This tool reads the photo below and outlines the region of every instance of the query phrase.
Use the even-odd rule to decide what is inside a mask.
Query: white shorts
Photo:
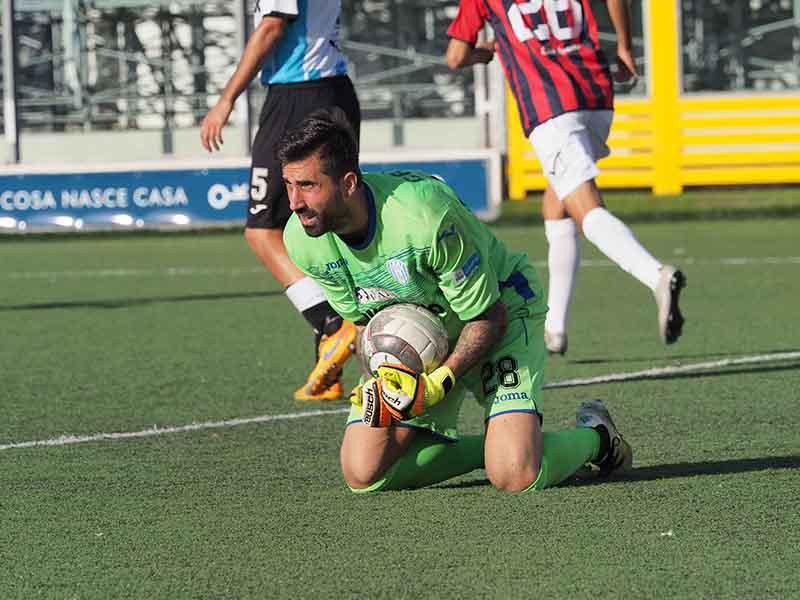
[[[613,110],[581,110],[562,114],[539,125],[532,132],[529,139],[539,159],[546,177],[560,200],[572,193],[579,185],[596,177],[600,173],[595,162],[609,155],[610,151],[606,143],[613,118]]]

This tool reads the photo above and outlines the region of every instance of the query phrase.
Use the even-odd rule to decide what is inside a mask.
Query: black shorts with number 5
[[[271,85],[259,118],[259,127],[253,144],[250,177],[250,198],[247,217],[247,228],[283,229],[291,214],[285,187],[282,178],[280,164],[275,155],[276,146],[285,132],[300,123],[307,115],[320,108],[337,106],[344,110],[358,137],[360,129],[361,116],[359,103],[352,83],[347,75],[305,82]]]

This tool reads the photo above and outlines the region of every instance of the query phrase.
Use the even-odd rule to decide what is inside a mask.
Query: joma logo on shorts
[[[513,400],[526,400],[530,398],[526,392],[509,392],[495,397],[494,403],[500,403]]]

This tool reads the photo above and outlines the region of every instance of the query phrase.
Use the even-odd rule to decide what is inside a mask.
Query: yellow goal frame
[[[616,101],[614,122],[609,140],[611,156],[601,161],[598,183],[603,188],[645,188],[657,195],[676,195],[688,186],[800,183],[800,94],[741,93],[687,94],[681,93],[680,66],[679,2],[664,0],[645,0],[646,51],[649,95],[642,97],[621,98]],[[512,199],[522,199],[530,192],[544,189],[546,182],[529,141],[523,134],[514,100],[508,89],[506,94],[508,137],[508,173],[509,194]]]

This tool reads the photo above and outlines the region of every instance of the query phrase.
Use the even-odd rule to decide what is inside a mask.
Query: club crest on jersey
[[[397,282],[404,285],[410,281],[410,273],[407,264],[401,260],[397,259],[389,259],[385,265],[387,270]]]
[[[358,288],[356,291],[358,304],[369,304],[379,302],[383,302],[395,299],[399,297],[393,292],[384,288]]]

